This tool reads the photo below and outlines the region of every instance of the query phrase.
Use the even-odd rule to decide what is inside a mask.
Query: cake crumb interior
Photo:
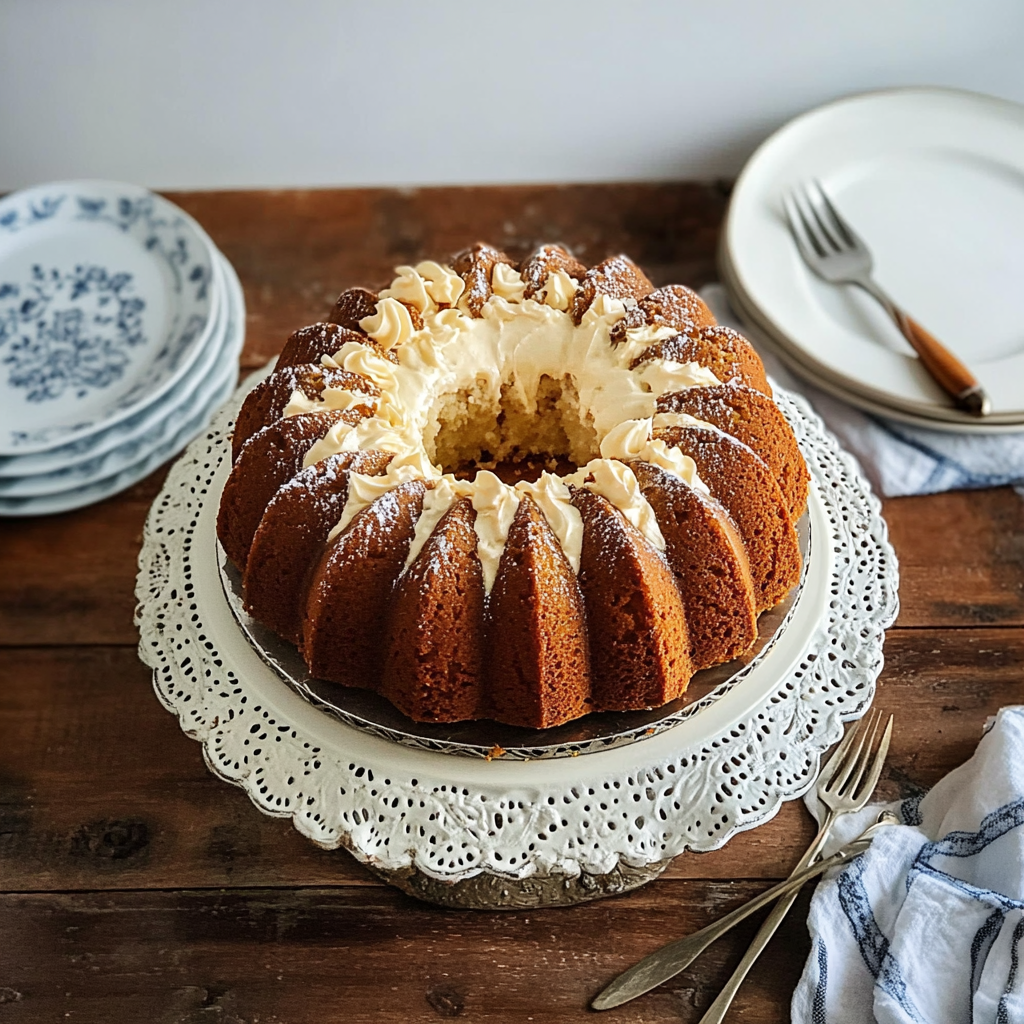
[[[571,376],[557,378],[544,374],[539,379],[533,407],[529,409],[514,381],[503,385],[496,399],[488,382],[477,381],[471,389],[439,395],[431,408],[424,433],[424,445],[429,458],[447,473],[471,477],[477,469],[520,466],[524,472],[515,475],[525,478],[539,474],[542,468],[572,467],[585,464],[600,455],[597,435],[591,423],[581,420],[579,396]]]

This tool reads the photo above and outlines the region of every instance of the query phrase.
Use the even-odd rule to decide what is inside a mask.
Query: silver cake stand
[[[808,512],[801,529],[806,561],[800,588],[774,617],[763,616],[760,646],[746,664],[725,666],[695,683],[696,699],[656,711],[598,717],[541,734],[482,722],[456,728],[419,727],[381,706],[352,705],[337,687],[307,679],[300,663],[244,619],[232,580],[219,559],[214,525],[221,490],[230,467],[229,429],[250,380],[174,466],[147,520],[137,587],[141,658],[153,668],[155,692],[188,735],[201,742],[210,770],[246,791],[262,812],[291,819],[300,832],[324,848],[344,847],[379,876],[421,898],[450,906],[487,908],[564,905],[630,889],[656,876],[683,850],[708,851],[775,815],[781,802],[803,794],[815,778],[820,756],[840,735],[843,722],[865,713],[881,668],[883,632],[896,616],[898,572],[879,507],[852,459],[843,452],[803,401],[776,388],[776,397],[793,426],[813,477]]]

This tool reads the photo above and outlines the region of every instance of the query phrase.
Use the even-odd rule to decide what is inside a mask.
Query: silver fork
[[[790,229],[805,262],[819,276],[833,284],[855,284],[867,292],[883,306],[917,354],[926,370],[951,397],[955,406],[965,412],[981,417],[991,412],[989,399],[977,379],[959,359],[897,305],[872,278],[872,257],[869,249],[835,208],[818,181],[794,189],[782,199]]]
[[[876,748],[882,714],[876,710],[848,732],[820,773],[817,784],[817,795],[829,812],[817,835],[791,874],[790,880],[808,871],[827,839],[836,820],[840,815],[863,809],[874,790],[888,751],[893,721],[890,716]],[[680,972],[708,946],[743,918],[743,907],[689,937],[657,950],[612,981],[591,1004],[594,1009],[602,1010],[621,1005],[656,987]],[[798,895],[798,889],[780,897],[723,992],[707,1012],[701,1022],[721,1021],[746,974],[783,919]]]
[[[820,774],[817,785],[817,797],[829,811],[817,835],[794,869],[793,874],[799,873],[815,862],[839,815],[862,810],[874,791],[889,748],[893,719],[891,714],[868,768],[869,756],[874,748],[882,717],[876,708],[868,720],[864,719],[849,731]],[[795,892],[779,899],[722,991],[702,1018],[699,1024],[720,1024],[748,972],[787,914],[799,893]]]

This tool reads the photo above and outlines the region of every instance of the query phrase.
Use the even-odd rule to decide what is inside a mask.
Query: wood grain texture
[[[199,745],[185,737],[151,692],[149,673],[129,647],[87,647],[50,650],[31,648],[0,650],[0,734],[6,739],[0,770],[0,878],[6,891],[244,886],[378,884],[345,851],[321,851],[298,835],[286,819],[271,819],[254,810],[243,793],[213,777],[204,766]],[[1024,674],[1024,631],[1014,629],[894,631],[890,634],[877,704],[897,712],[896,729],[881,792],[895,799],[929,786],[972,753],[986,718],[1003,705],[1020,701]],[[736,837],[718,852],[678,857],[665,877],[681,879],[780,878],[787,874],[812,836],[810,818],[798,803],[789,803],[775,821]]]
[[[727,196],[724,188],[696,184],[655,184],[406,189],[304,190],[274,192],[168,193],[168,197],[196,216],[234,265],[245,287],[248,336],[242,365],[256,367],[278,351],[295,327],[324,318],[341,289],[356,285],[379,287],[391,279],[393,266],[451,254],[480,239],[521,258],[540,243],[557,241],[568,245],[588,266],[613,253],[627,252],[643,266],[656,285],[680,281],[698,287],[715,278],[715,246]]]
[[[900,613],[897,623],[899,627],[1024,625],[1024,502],[1010,487],[978,491],[959,491],[942,494],[891,499],[883,503],[883,512],[900,565]]]
[[[14,1023],[64,1020],[93,1024],[113,1022],[279,1024],[430,1024],[448,1018],[499,1024],[595,1020],[586,1005],[610,979],[671,937],[691,932],[764,890],[765,883],[659,881],[633,895],[559,910],[499,913],[441,911],[388,889],[311,889],[43,894],[0,896],[0,999],[0,1019]],[[608,1022],[696,1022],[754,935],[756,916],[718,943],[681,975],[633,1003],[601,1016]],[[806,897],[796,907],[739,994],[733,1013],[750,1024],[783,1020],[806,950]]]

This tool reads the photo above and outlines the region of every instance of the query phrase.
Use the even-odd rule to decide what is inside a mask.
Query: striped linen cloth
[[[793,1024],[1022,1024],[1024,1020],[1024,706],[1003,708],[990,724],[973,757],[925,794],[890,806],[903,823],[883,831],[865,854],[840,871],[827,874],[813,896],[808,922],[812,949],[792,1002]],[[840,818],[825,855],[863,830],[882,809],[879,805]],[[821,808],[812,792],[805,801],[820,821]]]
[[[1024,432],[998,435],[960,434],[926,429],[868,414],[797,378],[778,360],[756,330],[742,324],[730,306],[724,286],[712,283],[699,293],[720,322],[741,331],[755,344],[769,374],[784,387],[804,395],[847,450],[855,456],[877,492],[887,497],[1012,485],[1024,496]]]

